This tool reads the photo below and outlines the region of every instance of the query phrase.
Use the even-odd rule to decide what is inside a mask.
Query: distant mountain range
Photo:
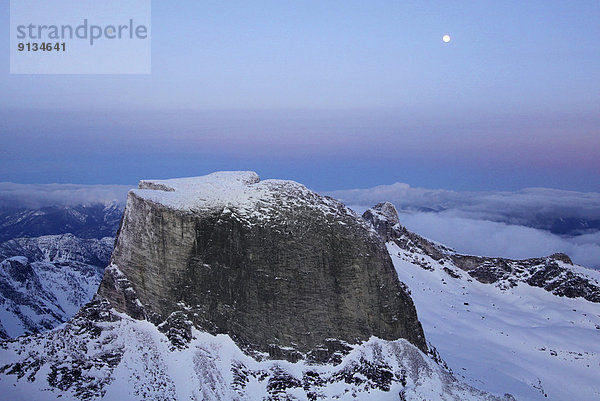
[[[38,208],[21,208],[17,206],[7,207],[0,207],[0,243],[15,238],[29,237],[28,238],[46,235],[64,234],[69,233],[81,238],[92,238],[115,237],[123,211],[123,206],[116,202],[106,204],[100,204],[65,206],[49,206]]]
[[[99,285],[104,269],[108,265],[123,208],[120,204],[114,202],[106,204],[78,205],[74,206],[48,206],[40,208],[27,208],[5,207],[0,210],[0,285],[0,338],[13,338],[24,334],[35,333],[51,329],[71,318],[81,307],[91,300]]]
[[[0,245],[0,338],[12,338],[25,334],[35,333],[51,329],[71,318],[81,307],[91,300],[99,285],[105,268],[108,264],[113,246],[113,238],[107,237],[100,239],[82,239],[69,234],[63,234],[30,238],[22,238],[8,241]]]

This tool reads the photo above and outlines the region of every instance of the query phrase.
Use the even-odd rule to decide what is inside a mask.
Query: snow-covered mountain
[[[101,280],[104,268],[108,264],[113,246],[113,239],[108,237],[101,239],[82,239],[70,234],[45,236],[34,238],[21,238],[8,241],[0,245],[0,338],[11,338],[25,334],[34,333],[51,329],[68,320],[84,305],[91,300],[96,291]]]
[[[461,255],[446,247],[410,232],[400,225],[393,204],[384,203],[366,211],[364,215],[387,241],[387,245],[399,278],[410,290],[427,338],[435,345],[441,356],[459,377],[476,387],[495,393],[507,391],[520,400],[598,400],[600,396],[600,272],[572,264],[567,255],[557,254],[548,257],[524,260],[512,260]]]
[[[5,241],[0,244],[0,338],[9,338],[51,329],[71,318],[83,305],[90,301],[101,280],[104,268],[108,265],[112,251],[114,239],[123,211],[123,204],[114,201],[105,203],[45,206],[37,208],[28,208],[3,205],[0,209],[0,241]]]
[[[55,330],[4,342],[0,351],[0,389],[9,397],[48,399],[140,399],[167,400],[196,399],[234,400],[285,399],[368,399],[512,400],[512,396],[495,397],[456,380],[431,345],[427,344],[407,289],[400,284],[383,240],[363,219],[337,201],[319,195],[294,182],[275,180],[260,181],[254,172],[228,172],[192,179],[141,182],[139,190],[131,191],[114,252],[95,300],[82,309],[74,319]]]
[[[35,237],[69,233],[81,238],[93,238],[100,239],[104,237],[115,237],[123,211],[123,205],[115,201],[104,204],[100,203],[63,206],[46,206],[39,208],[24,208],[16,206],[9,207],[5,206],[0,207],[0,242],[23,237]]]
[[[297,183],[276,180],[260,181],[254,173],[222,173],[198,179],[144,181],[130,194],[116,248],[98,294],[73,319],[53,330],[0,343],[0,391],[10,399],[35,399],[176,400],[365,400],[597,400],[600,396],[600,273],[573,265],[565,254],[522,260],[468,256],[412,233],[401,226],[394,206],[386,202],[369,209],[361,218],[332,198],[321,197]],[[417,325],[410,305],[414,302],[419,317]],[[9,262],[23,264],[22,258],[11,258]],[[420,324],[428,341],[424,344]]]

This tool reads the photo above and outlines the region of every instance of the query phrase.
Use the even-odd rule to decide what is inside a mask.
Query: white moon
[[[451,39],[449,35],[447,35],[447,34],[443,36],[442,39],[445,43],[451,42],[450,41]]]

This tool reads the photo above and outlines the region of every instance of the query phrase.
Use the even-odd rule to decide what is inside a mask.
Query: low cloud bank
[[[396,183],[391,185],[379,186],[367,189],[342,190],[329,192],[330,196],[341,200],[348,204],[370,206],[382,201],[391,201],[400,210],[422,212],[454,212],[456,216],[479,220],[487,220],[544,229],[559,233],[581,234],[588,230],[594,231],[600,229],[600,193],[587,193],[541,188],[529,188],[513,192],[502,191],[474,192],[459,192],[447,190],[435,190],[411,187],[403,183]]]
[[[116,202],[125,205],[127,193],[133,186],[121,185],[89,185],[67,184],[18,184],[6,182],[0,182],[0,207],[32,208],[36,208],[48,206],[69,206],[82,204],[105,203]]]
[[[519,259],[549,255],[556,252],[563,252],[569,255],[575,263],[594,268],[600,268],[600,193],[585,193],[542,188],[530,188],[517,191],[460,192],[447,190],[435,190],[411,187],[403,182],[366,189],[332,191],[327,194],[341,200],[360,213],[378,202],[392,201],[401,213],[401,222],[412,231],[454,248],[459,252],[477,255],[506,257]]]
[[[600,269],[600,232],[572,237],[565,237],[553,234],[547,231],[526,227],[484,220],[477,220],[453,216],[443,213],[400,213],[400,219],[402,224],[412,231],[453,248],[458,252],[468,254],[486,256],[495,256],[516,259],[521,259],[544,256],[559,252],[567,253],[575,263],[588,267]]]

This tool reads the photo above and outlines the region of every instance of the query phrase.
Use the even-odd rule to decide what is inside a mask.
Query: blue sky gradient
[[[398,181],[421,187],[466,190],[514,189],[537,186],[600,192],[600,1],[373,1],[258,1],[154,1],[152,5],[152,75],[9,75],[9,32],[0,31],[0,181],[132,184],[139,179],[199,175],[219,169],[252,169],[263,176],[294,179],[316,189],[366,187]],[[2,24],[9,26],[9,4],[1,3]],[[445,45],[440,37],[449,33],[453,40]]]

